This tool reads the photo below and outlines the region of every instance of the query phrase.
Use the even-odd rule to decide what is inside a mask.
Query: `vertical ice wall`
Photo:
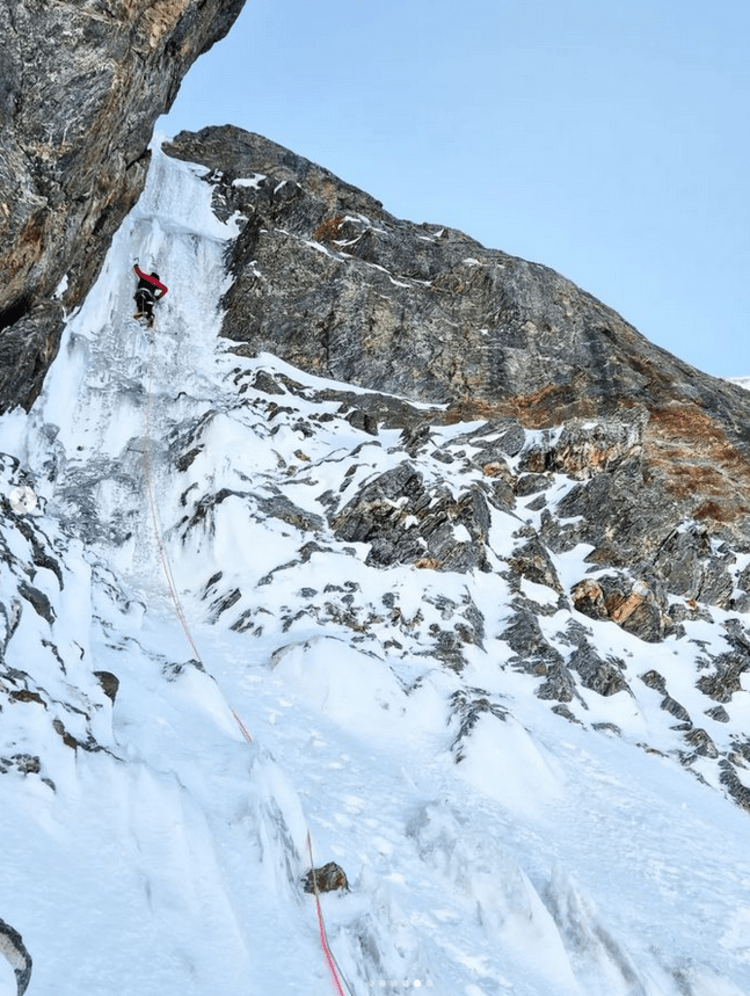
[[[214,368],[219,347],[220,299],[229,281],[223,263],[225,243],[237,235],[236,222],[221,223],[211,211],[211,187],[200,178],[205,169],[165,158],[156,143],[145,192],[113,240],[98,281],[79,312],[69,320],[60,353],[34,412],[26,454],[38,473],[54,474],[52,499],[63,515],[79,516],[84,509],[90,522],[81,524],[92,544],[105,543],[116,568],[149,571],[154,559],[144,491],[144,447],[152,446],[155,493],[167,506],[174,496],[161,460],[168,432],[184,417],[198,418],[203,407],[220,402]],[[157,272],[170,291],[156,307],[156,330],[152,333],[133,320],[136,259],[143,270]],[[54,437],[50,453],[36,452],[42,423],[44,447]]]

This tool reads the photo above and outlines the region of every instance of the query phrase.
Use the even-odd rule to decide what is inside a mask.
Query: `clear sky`
[[[157,125],[168,134],[209,124],[233,124],[259,133],[316,162],[376,197],[396,217],[457,227],[489,247],[549,265],[618,311],[648,338],[709,373],[724,376],[750,375],[750,0],[249,0],[229,36],[198,61],[186,78],[170,114]]]

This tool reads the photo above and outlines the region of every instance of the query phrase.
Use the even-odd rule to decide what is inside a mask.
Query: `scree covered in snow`
[[[509,588],[500,568],[513,551],[519,517],[494,510],[489,543],[497,570],[467,574],[367,565],[364,545],[336,541],[325,510],[358,483],[400,462],[399,432],[361,433],[316,393],[323,383],[268,356],[240,360],[218,336],[226,243],[236,237],[243,219],[216,220],[203,169],[168,159],[156,148],[146,191],[114,240],[97,285],[68,326],[43,394],[29,415],[13,411],[0,421],[3,494],[24,483],[39,497],[32,511],[8,514],[3,524],[4,686],[11,696],[0,721],[0,774],[0,917],[20,933],[33,961],[31,996],[254,996],[423,991],[446,996],[744,996],[750,993],[750,818],[727,798],[708,762],[699,780],[671,755],[677,736],[653,689],[602,697],[581,688],[589,721],[572,724],[535,696],[528,676],[506,666],[512,654],[500,638]],[[586,621],[602,649],[680,681],[688,653],[716,638],[708,624],[695,623],[694,642],[648,645],[610,625]],[[429,627],[469,599],[482,614],[484,630],[459,673],[429,654]],[[350,889],[321,895],[335,975],[322,947],[315,900],[300,884],[310,865],[308,832],[318,866],[333,860],[346,872]],[[170,287],[151,335],[132,319],[135,258]],[[526,581],[527,595],[551,610],[539,619],[552,635],[559,622],[551,589]],[[253,386],[259,370],[299,389],[274,400]],[[575,581],[588,550],[574,549],[556,564],[561,578]],[[420,472],[459,490],[449,464],[425,461]],[[16,994],[13,966],[0,958],[0,994]],[[435,428],[434,439],[447,450],[462,427]],[[115,700],[103,690],[101,672],[118,678]],[[732,716],[740,727],[750,716],[748,702]],[[683,698],[698,694],[686,677]]]

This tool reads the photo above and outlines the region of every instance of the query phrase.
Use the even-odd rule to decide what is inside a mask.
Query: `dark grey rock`
[[[256,373],[252,385],[254,389],[273,395],[281,395],[285,393],[284,389],[273,376],[266,371],[261,370]],[[242,393],[242,387],[239,392]]]
[[[538,686],[536,693],[537,697],[543,700],[553,700],[560,703],[570,702],[576,697],[575,680],[567,666],[559,662],[554,661],[546,667],[544,682]]]
[[[661,708],[677,719],[681,722],[690,724],[692,721],[687,709],[669,695],[665,695],[661,703]]]
[[[20,773],[25,775],[30,774],[38,774],[41,770],[41,765],[40,758],[36,755],[25,753],[13,755],[10,759],[13,764]]]
[[[579,725],[582,725],[580,721],[570,709],[565,704],[559,704],[552,707],[551,711],[572,723]]]
[[[714,656],[702,663],[712,669],[707,673],[701,674],[696,683],[696,687],[718,703],[726,703],[732,700],[733,695],[742,689],[741,677],[750,667],[750,643],[739,620],[729,619],[725,625],[725,637],[731,648],[729,651]]]
[[[551,478],[545,474],[533,473],[527,473],[520,476],[517,480],[515,488],[515,492],[518,497],[528,496],[545,490],[551,485]]]
[[[658,672],[652,669],[640,676],[641,680],[649,687],[657,690],[664,695],[666,694],[666,682],[663,676]]]
[[[726,709],[723,706],[719,705],[705,711],[705,715],[718,722],[729,723],[730,717]]]
[[[651,562],[670,592],[694,600],[698,599],[728,609],[734,586],[733,579],[728,569],[736,558],[730,554],[718,555],[713,552],[710,531],[706,526],[693,523],[673,531],[660,546]]]
[[[97,678],[104,692],[114,704],[116,697],[119,687],[119,680],[116,675],[108,671],[95,671],[94,674]]]
[[[741,690],[741,675],[747,671],[750,666],[750,662],[738,655],[729,653],[718,656],[712,660],[713,672],[707,675],[703,675],[697,680],[696,685],[702,692],[719,703],[726,703],[731,701],[734,693]]]
[[[322,529],[324,522],[323,518],[300,508],[285,496],[280,495],[269,498],[260,497],[256,499],[259,510],[269,517],[277,518],[302,531],[309,532],[315,532]]]
[[[704,729],[698,728],[691,728],[685,735],[686,742],[695,749],[695,755],[715,759],[719,757],[719,753],[712,739]]]
[[[503,722],[507,720],[509,712],[505,706],[498,702],[493,702],[481,689],[462,689],[452,694],[450,702],[452,715],[458,720],[459,729],[451,745],[451,750],[457,763],[461,762],[465,755],[465,743],[480,717],[490,715]]]
[[[659,691],[663,697],[660,704],[661,708],[668,712],[681,722],[692,726],[691,718],[687,710],[678,702],[667,693],[666,681],[660,673],[654,670],[651,670],[641,675],[640,679],[649,687]]]
[[[587,541],[590,534],[590,525],[585,519],[576,517],[573,521],[562,521],[547,508],[542,512],[539,531],[539,536],[552,553],[559,554],[573,549],[578,545]]]
[[[28,408],[40,391],[44,376],[59,347],[63,306],[69,312],[79,305],[98,273],[111,238],[143,189],[149,157],[147,149],[155,120],[171,106],[183,77],[195,59],[230,29],[245,0],[186,0],[180,3],[132,3],[127,0],[84,0],[77,4],[40,3],[35,0],[15,0],[0,7],[0,234],[0,413],[17,405]]]
[[[329,862],[320,867],[309,869],[302,881],[304,892],[313,893],[337,891],[349,892],[348,879],[343,869],[336,862]]]
[[[346,415],[346,421],[354,427],[374,436],[378,435],[378,424],[376,419],[369,413],[358,408],[356,408]]]
[[[547,681],[543,685],[544,697],[556,697],[557,691],[561,693],[563,701],[569,701],[568,692],[572,691],[572,679],[568,681],[569,674],[562,654],[546,640],[542,632],[537,615],[526,603],[516,601],[509,624],[502,634],[502,639],[507,642],[514,652],[514,657],[509,661],[512,667],[537,677],[546,677]]]
[[[718,761],[720,772],[720,783],[725,786],[731,798],[743,809],[750,813],[750,789],[747,788],[739,777],[733,764],[727,758],[723,758]]]
[[[37,588],[21,580],[18,584],[18,589],[19,593],[24,599],[30,603],[37,613],[48,622],[51,626],[55,619],[55,612],[48,597]]]
[[[29,985],[32,969],[32,959],[23,941],[22,935],[0,918],[0,952],[9,962],[15,974],[17,989],[17,996],[23,996]]]
[[[549,587],[558,595],[562,595],[563,589],[551,558],[547,549],[538,537],[534,536],[515,551],[509,561],[509,565],[516,576],[525,578],[534,583]]]
[[[583,645],[576,649],[571,655],[567,663],[569,669],[578,673],[584,686],[605,697],[613,695],[621,691],[630,691],[629,686],[622,669],[622,662],[612,657],[603,660],[597,652],[589,645]]]
[[[371,544],[366,562],[373,566],[389,566],[395,563],[414,563],[419,567],[463,572],[473,569],[487,570],[486,541],[490,516],[486,495],[474,485],[456,499],[447,488],[432,486],[428,491],[422,476],[408,460],[367,483],[331,520],[336,538],[342,541]],[[456,535],[456,528],[465,527],[469,538],[465,540]]]
[[[433,657],[458,674],[466,666],[465,647],[474,646],[484,649],[485,627],[485,619],[469,595],[465,593],[459,603],[442,596],[435,598],[426,597],[425,602],[433,605],[440,611],[444,627],[436,623],[431,624],[424,639],[423,648],[417,652],[421,655]],[[392,619],[397,620],[395,614]]]

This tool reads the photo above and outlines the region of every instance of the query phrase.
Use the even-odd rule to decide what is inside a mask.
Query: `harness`
[[[154,302],[156,299],[156,290],[154,285],[144,280],[141,280],[136,290],[136,297],[139,297],[146,301]]]

